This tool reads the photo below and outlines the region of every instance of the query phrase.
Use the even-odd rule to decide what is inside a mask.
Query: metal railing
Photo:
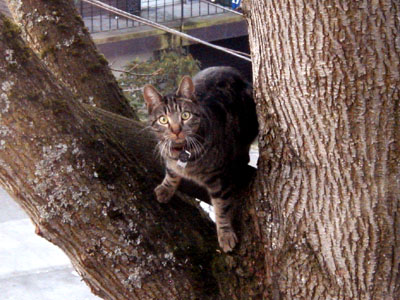
[[[165,23],[198,17],[221,14],[227,12],[221,8],[201,0],[102,0],[102,2],[143,18],[159,23]],[[101,32],[124,29],[142,26],[141,23],[131,20],[125,19],[99,8],[81,1],[76,1],[76,5],[83,19],[85,24],[91,33]],[[231,0],[219,0],[215,3],[229,7]]]

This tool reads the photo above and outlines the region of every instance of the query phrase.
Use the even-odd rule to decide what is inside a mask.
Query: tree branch
[[[0,17],[0,47],[1,117],[0,182],[30,216],[37,227],[37,232],[63,249],[70,258],[76,268],[95,293],[106,299],[175,299],[190,298],[215,299],[218,292],[217,283],[211,271],[212,260],[219,257],[213,224],[201,217],[196,208],[186,204],[176,196],[169,205],[161,205],[154,199],[152,191],[157,181],[140,160],[123,152],[124,147],[117,137],[94,118],[92,113],[79,103],[70,92],[57,81],[22,41],[14,25],[4,17]],[[138,137],[136,144],[145,144],[148,142]]]
[[[131,157],[140,157],[138,161],[143,161],[145,165],[161,178],[164,172],[159,160],[154,160],[153,151],[155,145],[150,134],[143,131],[145,126],[141,123],[135,122],[136,118],[132,108],[128,105],[103,56],[99,54],[88,32],[74,6],[72,1],[50,2],[20,0],[18,1],[7,1],[13,15],[21,26],[22,34],[30,47],[41,57],[53,74],[73,91],[78,99],[91,106],[95,105],[101,109],[91,109],[93,117],[119,137],[126,153],[134,152]],[[191,197],[195,197],[209,203],[209,197],[205,190],[185,180],[179,189]],[[146,147],[139,145],[135,132],[142,132],[142,143],[146,140]],[[143,155],[135,150],[141,148],[146,149]],[[47,54],[46,48],[55,50]],[[96,71],[90,66],[97,66]],[[85,81],[79,80],[85,77]]]
[[[137,119],[136,115],[124,96],[108,66],[108,62],[98,51],[72,1],[7,0],[8,5],[16,22],[21,25],[22,35],[27,43],[46,64],[49,70],[72,91],[78,100],[130,118]]]
[[[259,263],[260,241],[255,232],[248,204],[239,204],[241,199],[253,198],[248,189],[237,195],[239,208],[236,226],[239,234],[244,236],[236,252],[227,255],[216,252],[214,225],[197,219],[197,210],[176,200],[164,206],[152,202],[152,189],[162,175],[162,165],[151,156],[155,144],[142,124],[91,106],[92,105],[82,106],[68,99],[68,113],[78,119],[58,125],[64,118],[46,121],[45,131],[49,128],[59,128],[58,134],[64,131],[63,126],[80,125],[79,130],[70,143],[65,140],[53,143],[52,149],[57,145],[67,145],[67,149],[73,148],[75,139],[84,143],[85,155],[80,153],[78,158],[69,152],[62,155],[73,159],[64,163],[64,170],[68,169],[82,158],[81,165],[92,165],[85,178],[84,174],[72,180],[86,186],[86,181],[101,180],[100,186],[90,186],[90,193],[80,192],[81,185],[62,182],[66,189],[78,189],[78,201],[86,203],[96,203],[95,207],[81,209],[67,201],[55,200],[48,203],[46,199],[56,197],[46,194],[35,203],[30,202],[32,195],[24,190],[41,183],[24,182],[25,175],[20,181],[8,168],[18,164],[18,160],[5,162],[1,177],[2,185],[9,186],[8,190],[29,213],[38,225],[37,231],[61,247],[67,253],[82,276],[96,293],[107,299],[163,299],[167,298],[181,299],[188,295],[203,299],[241,299],[248,296],[259,297],[263,279],[263,265]],[[74,77],[79,78],[86,65],[84,60],[70,52],[57,51],[42,54],[46,63],[61,80],[72,86],[72,90],[81,91],[89,100],[92,91],[105,85],[99,81],[86,90],[88,82],[102,76],[102,72],[83,81],[74,81]],[[44,17],[50,14],[52,10],[63,11],[53,5],[66,5],[65,1],[46,3],[39,1],[18,0],[15,9],[17,17],[23,25],[31,12],[37,9],[40,13],[32,20],[39,29]],[[23,30],[36,38],[29,42],[39,53],[48,43],[38,43],[41,31],[49,29],[57,24],[48,22],[46,29],[34,30],[28,21]],[[207,192],[189,182],[182,182],[180,189],[187,194],[204,200],[208,199]],[[162,258],[165,254],[160,249],[171,249],[165,240],[173,242],[174,264],[163,265]],[[174,287],[164,287],[180,292],[179,296],[163,289],[159,282],[167,276],[172,276]],[[105,91],[97,105],[108,110],[114,102]],[[156,242],[156,249],[143,249],[135,242],[142,236],[147,237],[145,247]],[[149,262],[151,275],[146,272],[144,253],[150,253],[155,263]],[[36,165],[44,154],[32,145],[33,149],[25,149],[26,154],[38,150],[40,154],[32,162]],[[61,92],[59,98],[64,100],[74,97],[69,92]],[[153,273],[156,265],[163,266],[162,272],[153,278]],[[56,82],[49,74],[47,79],[34,79],[40,82]],[[54,181],[52,172],[42,182]],[[107,267],[106,278],[101,278],[102,267]],[[31,89],[40,95],[42,87]],[[51,38],[56,40],[63,36],[57,33]],[[250,168],[244,172],[249,175],[255,172]],[[69,64],[75,66],[64,73]],[[144,229],[137,233],[142,227],[149,228],[150,233]],[[8,149],[4,153],[20,151]],[[20,162],[21,169],[28,162]],[[100,223],[97,216],[105,216]],[[77,223],[70,226],[70,219]],[[174,269],[173,276],[167,273]],[[74,240],[69,239],[73,231]],[[46,87],[45,92],[54,90]],[[122,245],[117,244],[119,240],[123,240]],[[115,241],[110,245],[106,240]],[[175,275],[177,271],[183,279]],[[43,100],[50,95],[45,93]],[[87,233],[83,237],[81,230]],[[62,18],[69,17],[62,13]],[[160,233],[163,237],[158,241]],[[175,240],[177,233],[180,238]],[[137,180],[132,183],[127,180]],[[83,219],[85,224],[80,224]]]

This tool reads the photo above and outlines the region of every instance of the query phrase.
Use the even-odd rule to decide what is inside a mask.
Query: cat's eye
[[[191,113],[189,112],[183,112],[181,115],[182,120],[187,120],[191,117]]]
[[[160,124],[164,125],[168,123],[168,118],[165,116],[160,116],[158,120]]]

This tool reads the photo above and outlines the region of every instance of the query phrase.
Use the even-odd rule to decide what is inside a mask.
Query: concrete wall
[[[121,57],[145,55],[156,51],[183,46],[188,46],[194,44],[189,41],[159,30],[140,27],[128,32],[112,32],[96,33],[92,35],[100,51],[110,60],[115,60]],[[247,36],[247,26],[244,20],[239,16],[234,16],[227,14],[213,16],[209,16],[202,18],[198,18],[185,22],[183,28],[184,32],[206,41],[211,42],[227,39]],[[176,23],[166,24],[173,28],[179,29]]]

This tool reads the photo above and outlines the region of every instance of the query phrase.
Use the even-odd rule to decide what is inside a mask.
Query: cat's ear
[[[192,99],[194,94],[195,89],[194,86],[192,79],[188,76],[184,76],[181,81],[178,89],[176,94],[179,96],[189,99]]]
[[[148,84],[144,86],[143,91],[143,96],[145,100],[147,108],[148,108],[148,111],[150,114],[154,107],[162,103],[162,96],[152,85]]]

